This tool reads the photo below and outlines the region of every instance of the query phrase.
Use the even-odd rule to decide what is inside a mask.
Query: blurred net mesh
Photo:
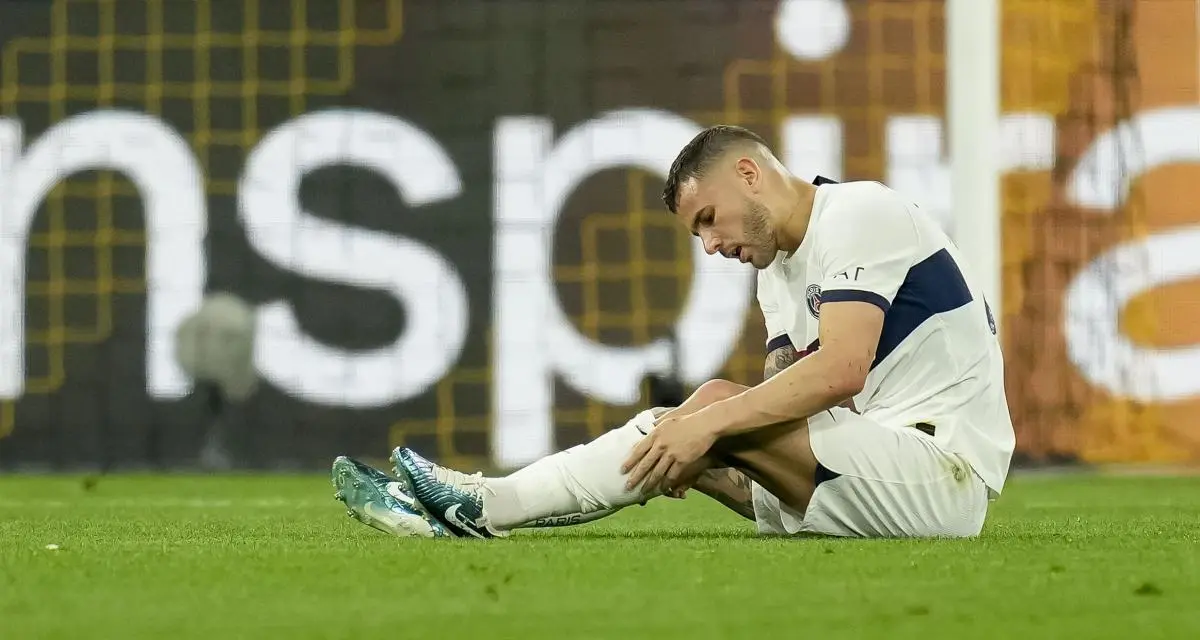
[[[1004,5],[1003,109],[1008,112],[1031,111],[1052,114],[1057,126],[1055,162],[1050,173],[1015,173],[1004,177],[1004,282],[1009,399],[1020,442],[1019,460],[1054,462],[1178,461],[1187,452],[1163,430],[1163,418],[1154,407],[1114,396],[1088,383],[1067,359],[1064,296],[1070,282],[1089,262],[1119,243],[1144,238],[1150,230],[1143,183],[1135,180],[1125,205],[1114,213],[1087,211],[1065,202],[1064,191],[1071,172],[1081,171],[1079,161],[1093,141],[1134,116],[1141,107],[1141,70],[1137,26],[1139,2],[1132,0],[1077,2],[1066,0],[1007,0]],[[1137,303],[1125,309],[1111,308],[1127,334],[1149,336],[1157,331],[1157,307]],[[1115,172],[1091,177],[1112,184],[1129,179],[1128,168],[1139,163],[1142,149],[1136,134],[1118,148]],[[1145,273],[1147,264],[1122,264],[1127,273],[1106,272],[1105,289],[1116,290],[1116,282],[1130,272]],[[1098,342],[1087,347],[1099,358],[1113,357],[1110,346]],[[1137,374],[1130,368],[1119,372],[1124,379]]]

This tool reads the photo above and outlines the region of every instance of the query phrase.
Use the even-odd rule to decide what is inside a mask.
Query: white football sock
[[[491,528],[501,531],[526,526],[534,522],[559,516],[579,516],[578,523],[595,520],[623,507],[644,502],[653,495],[644,494],[640,487],[632,491],[625,489],[626,475],[619,469],[636,444],[653,429],[655,419],[651,409],[638,414],[623,426],[604,434],[592,441],[546,457],[506,477],[487,481],[484,497],[484,512]]]
[[[589,513],[574,513],[566,515],[550,516],[537,519],[517,525],[512,528],[548,528],[579,525],[601,519],[617,512],[620,509],[612,509],[608,510],[602,510]]]

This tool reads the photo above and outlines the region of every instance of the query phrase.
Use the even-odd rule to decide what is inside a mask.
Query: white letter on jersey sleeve
[[[637,399],[640,383],[648,373],[665,370],[671,361],[670,345],[665,338],[640,347],[617,347],[596,343],[579,333],[560,307],[551,272],[554,232],[562,207],[578,185],[596,172],[621,167],[633,167],[663,175],[678,152],[701,128],[693,122],[668,112],[634,109],[611,113],[568,130],[555,144],[550,121],[535,117],[504,118],[498,122],[495,135],[496,209],[494,302],[496,336],[495,353],[493,453],[496,464],[507,468],[522,465],[551,453],[553,444],[553,382],[555,373],[585,395],[615,404],[631,404]],[[676,327],[682,376],[687,383],[700,383],[718,371],[735,346],[750,298],[753,272],[736,263],[708,258],[699,242],[693,244],[694,280]]]
[[[874,304],[886,313],[913,263],[918,240],[914,225],[905,203],[896,193],[877,183],[843,186],[819,218],[815,232],[817,260],[821,270],[820,303],[844,301],[859,301]]]
[[[356,407],[383,406],[418,395],[439,379],[459,357],[467,332],[467,302],[465,288],[451,264],[435,250],[414,240],[333,223],[303,211],[296,198],[303,175],[324,166],[343,164],[369,169],[388,179],[411,207],[455,197],[462,187],[452,160],[428,134],[399,119],[363,111],[327,111],[298,118],[269,133],[250,155],[239,192],[240,210],[250,242],[267,260],[310,278],[387,291],[404,304],[407,321],[404,332],[390,345],[360,354],[322,345],[303,333],[288,302],[265,303],[259,310],[256,364],[269,381],[296,396],[315,403]]]
[[[187,314],[199,307],[206,273],[203,246],[207,223],[201,170],[185,140],[156,118],[142,114],[114,111],[81,114],[57,124],[20,155],[21,132],[19,122],[0,118],[0,283],[0,397],[15,398],[22,393],[24,381],[24,308],[26,240],[38,206],[55,185],[77,172],[87,170],[114,170],[132,182],[142,199],[146,233],[146,371],[148,392],[155,397],[174,398],[185,395],[192,385],[174,358],[174,334]]]

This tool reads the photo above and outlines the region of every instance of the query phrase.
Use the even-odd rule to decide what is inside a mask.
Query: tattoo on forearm
[[[798,360],[798,355],[796,349],[791,346],[784,346],[776,349],[769,353],[767,357],[764,369],[764,379],[769,379]]]
[[[800,359],[799,355],[795,348],[791,346],[784,346],[771,351],[767,356],[764,368],[764,380],[769,379]],[[838,405],[857,413],[852,398]]]

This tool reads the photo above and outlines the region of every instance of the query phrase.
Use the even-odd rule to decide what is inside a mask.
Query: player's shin
[[[500,530],[537,526],[559,526],[595,520],[627,506],[644,502],[654,495],[647,495],[639,488],[631,491],[624,488],[626,478],[620,469],[622,462],[640,439],[653,428],[654,415],[648,410],[640,413],[626,424],[605,434],[590,442],[544,458],[506,477],[489,481],[483,507],[491,527]],[[577,518],[573,522],[562,518]]]

